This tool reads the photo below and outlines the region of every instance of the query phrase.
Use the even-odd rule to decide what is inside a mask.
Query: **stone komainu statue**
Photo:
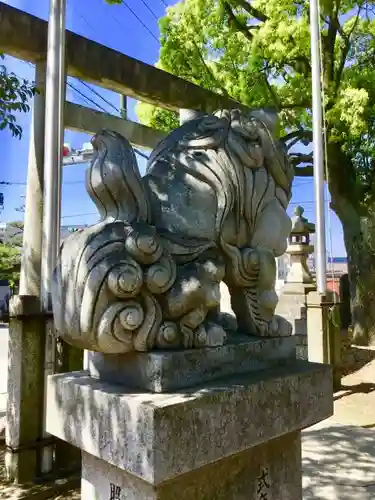
[[[278,300],[274,289],[276,274],[275,257],[283,254],[291,225],[286,210],[291,194],[293,171],[288,161],[283,143],[274,138],[277,117],[257,112],[246,114],[236,110],[226,110],[190,120],[168,135],[155,149],[149,158],[146,175],[141,178],[133,150],[129,142],[117,133],[105,130],[97,134],[92,140],[95,154],[87,175],[87,188],[102,217],[97,224],[73,233],[63,243],[54,275],[52,297],[55,322],[58,333],[65,341],[85,349],[116,354],[160,348],[185,348],[222,345],[226,337],[220,313],[220,282],[224,281],[229,290],[239,332],[261,336],[290,335],[291,329],[287,322],[273,314]]]

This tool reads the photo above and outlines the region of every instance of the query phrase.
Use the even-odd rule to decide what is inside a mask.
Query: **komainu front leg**
[[[273,253],[266,249],[244,249],[233,253],[235,265],[231,267],[225,278],[231,297],[231,305],[237,319],[238,330],[243,333],[262,336],[287,336],[292,334],[292,326],[283,318],[274,314],[278,300],[275,289],[276,271],[275,259]]]

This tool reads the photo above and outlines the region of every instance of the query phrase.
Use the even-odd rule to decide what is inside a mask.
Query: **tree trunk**
[[[346,250],[348,259],[348,271],[350,287],[353,339],[354,343],[360,345],[375,345],[375,216],[370,208],[366,213],[360,213],[354,208],[349,196],[345,199],[332,196],[332,207],[342,222]]]
[[[348,271],[350,283],[353,336],[353,342],[360,345],[375,345],[375,221],[373,216],[369,215],[366,217],[359,217],[356,226],[348,227],[348,224],[343,224],[345,242],[348,258]]]
[[[365,206],[363,198],[363,193],[358,187],[358,180],[351,161],[345,154],[339,144],[330,144],[328,148],[329,166],[329,188],[331,196],[331,207],[335,212],[342,223],[346,250],[348,259],[348,271],[350,286],[353,338],[354,343],[361,345],[375,344],[375,206]]]

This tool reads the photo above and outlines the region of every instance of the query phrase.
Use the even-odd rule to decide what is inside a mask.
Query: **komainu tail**
[[[86,184],[88,192],[97,207],[102,219],[121,220],[128,223],[137,221],[150,222],[150,203],[143,185],[134,151],[129,141],[114,131],[102,130],[93,137],[92,142],[94,150],[94,157],[86,177]]]

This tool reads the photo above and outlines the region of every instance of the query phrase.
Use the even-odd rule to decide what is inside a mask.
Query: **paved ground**
[[[363,348],[353,348],[351,354],[352,361],[349,373],[342,380],[342,389],[334,394],[334,415],[329,419],[303,432],[303,442],[304,500],[348,500],[354,498],[358,500],[375,500],[375,349]]]

